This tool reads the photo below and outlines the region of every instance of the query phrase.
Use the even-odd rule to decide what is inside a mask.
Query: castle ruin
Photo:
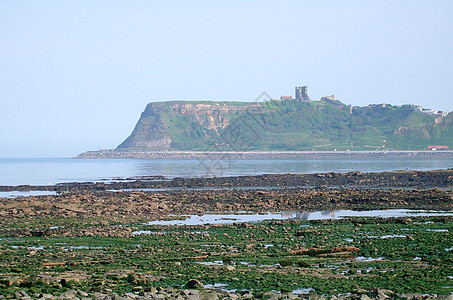
[[[309,96],[308,95],[308,87],[306,86],[298,86],[300,87],[295,87],[295,99],[301,101],[306,102],[310,102],[311,100]]]

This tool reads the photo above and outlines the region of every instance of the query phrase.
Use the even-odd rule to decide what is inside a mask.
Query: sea
[[[333,158],[311,159],[307,158],[295,159],[237,159],[231,160],[187,159],[85,159],[63,158],[0,158],[0,186],[32,185],[51,185],[70,182],[109,182],[126,179],[160,175],[170,179],[177,177],[214,177],[285,173],[348,172],[352,171],[371,172],[377,172],[403,170],[432,170],[453,168],[453,158],[425,157],[397,157],[379,158],[360,157],[356,158]]]

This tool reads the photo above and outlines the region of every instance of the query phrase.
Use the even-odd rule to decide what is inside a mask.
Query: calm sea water
[[[161,175],[171,178],[178,177],[225,176],[252,175],[258,174],[285,173],[345,172],[352,171],[373,172],[401,170],[427,170],[453,168],[453,159],[449,158],[367,158],[281,159],[229,160],[166,159],[143,160],[135,159],[102,159],[84,160],[68,158],[44,159],[12,159],[0,158],[0,185],[44,185],[65,182],[75,182],[113,180],[117,178],[127,178],[140,176]]]

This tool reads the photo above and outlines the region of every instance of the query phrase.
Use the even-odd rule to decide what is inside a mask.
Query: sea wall
[[[453,151],[283,151],[261,152],[256,151],[242,152],[225,151],[221,152],[197,151],[139,151],[103,150],[97,151],[90,151],[79,154],[76,158],[81,159],[172,159],[283,159],[306,158],[327,158],[382,157],[438,157],[453,158]]]

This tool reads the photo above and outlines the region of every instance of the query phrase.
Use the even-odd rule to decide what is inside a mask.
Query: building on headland
[[[335,95],[332,94],[331,96],[326,96],[321,98],[320,101],[322,101],[332,104],[336,106],[343,106],[343,104],[341,102],[337,101],[335,101]],[[352,115],[352,112],[351,113]]]
[[[431,145],[433,146],[428,146],[428,150],[434,151],[443,150],[449,150],[451,149],[447,146],[443,145]]]
[[[326,96],[321,98],[320,100],[322,101],[326,101],[330,100],[331,101],[335,101],[335,95],[332,94],[331,96]]]
[[[428,115],[435,116],[443,116],[443,117],[447,115],[447,114],[443,113],[445,112],[435,110],[433,109],[422,109],[421,112]]]
[[[423,111],[423,107],[418,105],[410,105],[414,111],[418,112],[422,112]]]
[[[299,87],[295,87],[295,99],[301,101],[306,102],[310,102],[311,100],[309,96],[308,95],[308,87],[306,86],[297,86]]]
[[[422,106],[410,104],[411,105],[406,105],[413,108],[414,111],[428,115],[440,117],[446,117],[448,114],[448,112],[439,111],[432,109],[427,108],[423,108]]]
[[[282,96],[281,95],[280,100],[292,100],[293,99],[292,96]]]
[[[386,103],[381,103],[383,104],[369,104],[368,107],[373,108],[384,108],[386,107]]]

